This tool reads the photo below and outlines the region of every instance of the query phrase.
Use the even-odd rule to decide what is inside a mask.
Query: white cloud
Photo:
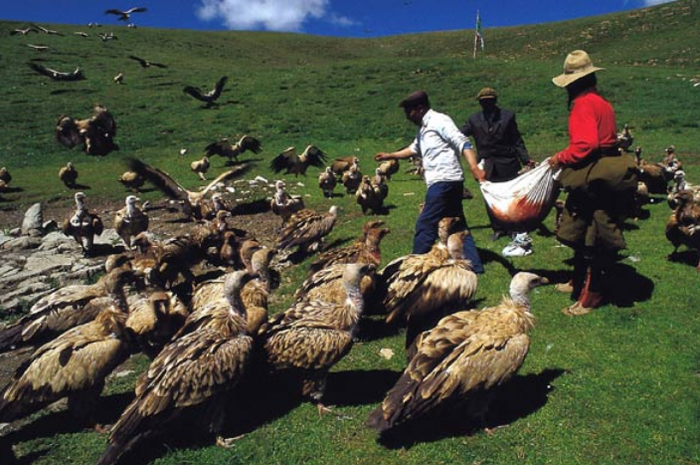
[[[201,4],[197,8],[197,16],[201,19],[207,21],[221,19],[227,28],[235,30],[263,29],[274,31],[300,31],[305,21],[311,18],[326,20],[334,24],[343,25],[352,25],[356,23],[349,18],[337,15],[329,11],[330,0],[201,0]]]

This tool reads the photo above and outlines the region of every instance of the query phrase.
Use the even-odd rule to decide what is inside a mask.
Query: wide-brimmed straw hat
[[[604,68],[595,67],[592,62],[587,52],[580,50],[576,50],[570,53],[569,53],[565,60],[562,74],[553,78],[551,82],[560,87],[565,87],[583,77],[600,70],[604,70]]]

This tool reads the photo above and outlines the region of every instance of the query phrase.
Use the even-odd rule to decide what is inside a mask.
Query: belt
[[[598,151],[601,158],[602,157],[619,156],[620,152],[617,146],[612,146],[608,147],[600,147]]]

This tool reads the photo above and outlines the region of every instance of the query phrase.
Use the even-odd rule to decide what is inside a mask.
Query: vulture
[[[360,159],[356,156],[347,156],[345,157],[337,158],[332,162],[330,166],[333,172],[338,176],[342,176],[344,172],[350,169],[353,164],[358,164]]]
[[[217,82],[213,89],[205,93],[198,87],[190,86],[189,85],[184,87],[183,92],[188,94],[198,100],[205,102],[205,109],[215,105],[216,101],[221,95],[228,78],[227,76],[222,76]]]
[[[125,200],[125,207],[117,211],[114,218],[114,227],[117,233],[124,242],[128,250],[132,248],[131,239],[141,233],[147,231],[149,224],[149,217],[137,205],[139,198],[133,195],[128,195]]]
[[[276,174],[285,169],[285,174],[306,175],[306,171],[309,165],[315,166],[321,168],[325,167],[326,157],[325,153],[313,145],[308,145],[301,155],[297,155],[296,148],[292,146],[286,149],[281,153],[272,159],[270,165],[271,168]]]
[[[134,171],[128,171],[124,172],[118,179],[120,183],[133,192],[138,192],[139,190],[144,184],[146,180],[144,176]]]
[[[9,184],[12,179],[12,177],[9,171],[6,167],[4,167],[4,166],[0,168],[0,181],[4,182],[6,185]]]
[[[363,214],[367,214],[370,210],[374,213],[378,213],[382,211],[383,207],[383,200],[384,198],[381,189],[372,184],[370,177],[366,175],[362,177],[362,181],[356,191],[355,195],[356,201],[362,210]]]
[[[630,131],[629,125],[625,124],[622,131],[617,134],[618,147],[625,152],[631,151],[629,149],[632,145],[634,138]]]
[[[126,323],[127,329],[132,332],[138,350],[153,359],[171,339],[174,334],[182,327],[189,314],[189,310],[179,298],[170,291],[154,290],[149,292],[136,294],[128,296],[129,313]]]
[[[464,239],[468,232],[461,231],[450,234],[446,245],[439,243],[429,253],[412,255],[400,262],[397,268],[392,261],[381,273],[382,282],[386,283],[386,296],[382,299],[387,312],[386,323],[406,324],[406,341],[405,345],[408,359],[414,354],[416,338],[422,331],[432,328],[439,319],[465,305],[475,295],[478,281],[469,261],[465,260],[463,250]]]
[[[257,247],[250,259],[250,270],[254,278],[245,284],[241,290],[241,298],[245,309],[246,327],[249,334],[255,337],[263,323],[268,320],[268,301],[271,288],[270,263],[275,251],[267,247]],[[224,298],[224,285],[227,274],[225,277],[203,282],[198,285],[193,294],[190,305],[193,312],[205,308],[211,303]]]
[[[336,222],[338,215],[338,206],[332,205],[327,214],[318,214],[310,210],[302,210],[294,214],[283,227],[281,232],[277,241],[277,249],[282,250],[297,247],[299,251],[303,253],[316,251],[320,249],[323,238],[331,232]]]
[[[302,198],[298,196],[293,196],[286,192],[285,187],[285,183],[281,180],[277,180],[275,183],[275,193],[270,203],[271,209],[273,213],[282,218],[284,224],[294,213],[295,213],[305,208],[304,203]]]
[[[144,177],[168,197],[179,202],[183,213],[189,217],[199,220],[205,217],[204,206],[206,195],[220,183],[233,178],[240,176],[249,170],[250,166],[246,164],[241,164],[233,167],[229,170],[219,175],[204,188],[200,191],[190,191],[173,179],[169,174],[164,171],[145,163],[138,159],[132,157],[128,159],[130,170],[135,172]]]
[[[98,400],[105,383],[106,376],[129,357],[132,347],[130,334],[125,325],[129,310],[113,301],[102,308],[93,321],[74,327],[37,349],[26,362],[19,367],[0,397],[0,423],[13,421],[31,414],[60,399],[67,397],[69,409],[79,417],[86,417],[96,410],[94,403]]]
[[[243,135],[235,144],[231,144],[228,138],[224,138],[205,147],[206,154],[209,156],[218,155],[228,158],[228,163],[238,162],[238,156],[245,151],[251,151],[257,154],[262,152],[261,143],[257,138],[247,135]]]
[[[73,215],[65,220],[62,225],[62,232],[67,236],[73,237],[83,250],[84,254],[89,255],[93,252],[94,237],[102,234],[104,227],[102,221],[98,215],[88,210],[84,201],[86,197],[83,192],[77,192],[74,196],[76,206],[76,210]]]
[[[416,355],[411,359],[406,369],[378,407],[371,413],[364,424],[384,436],[399,426],[422,421],[425,417],[449,409],[461,409],[468,419],[483,422],[487,413],[494,388],[506,382],[516,374],[528,353],[530,341],[528,333],[534,327],[535,319],[531,312],[528,292],[536,287],[546,283],[546,279],[531,273],[519,272],[513,278],[510,285],[510,297],[504,297],[499,305],[478,310],[461,311],[445,317],[431,330],[423,333]]]
[[[389,188],[387,182],[387,176],[383,174],[380,168],[375,168],[375,175],[371,178],[371,183],[373,187],[379,194],[383,201],[388,195]]]
[[[178,426],[191,432],[194,425],[201,425],[210,433],[218,434],[222,425],[225,404],[230,392],[244,376],[248,368],[254,342],[246,330],[245,312],[240,297],[240,289],[252,276],[243,270],[228,275],[225,285],[226,299],[220,299],[208,308],[209,315],[205,322],[198,322],[196,313],[191,314],[183,327],[169,344],[164,347],[137,382],[134,399],[111,429],[108,446],[96,464],[103,465],[116,463],[123,454],[141,442],[157,435],[166,433],[169,429]]]
[[[330,303],[344,304],[346,297],[344,286],[344,275],[347,265],[352,263],[338,263],[327,266],[305,279],[299,288],[295,291],[294,298],[295,302],[319,300]],[[374,294],[376,286],[376,267],[372,264],[373,268],[362,279],[360,283],[360,292],[365,300]]]
[[[380,174],[390,180],[392,175],[396,173],[399,168],[399,164],[398,160],[392,159],[394,160],[388,160],[383,162],[377,167],[378,171],[377,173]]]
[[[113,40],[118,40],[118,39],[117,35],[116,37],[113,32],[108,32],[110,33],[99,33],[97,34],[103,42],[105,42]]]
[[[668,190],[668,183],[673,177],[675,170],[674,168],[661,166],[655,163],[649,163],[642,159],[641,155],[642,151],[641,147],[637,147],[634,152],[638,170],[638,180],[644,182],[647,186],[650,193],[655,194],[662,194],[666,195]]]
[[[198,160],[191,162],[190,167],[191,171],[197,174],[202,181],[208,181],[205,175],[208,170],[210,166],[210,162],[208,156],[203,156],[201,160]]]
[[[32,27],[46,34],[51,35],[56,35],[63,36],[63,34],[55,30],[49,29],[40,25],[32,23],[31,26]]]
[[[698,262],[696,268],[700,273],[700,205],[694,201],[694,195],[692,191],[688,190],[683,190],[674,194],[673,198],[674,202],[677,206],[675,210],[671,215],[666,226],[666,237],[673,245],[674,249],[669,258],[674,257],[681,244],[691,249],[695,249],[698,254]]]
[[[131,14],[140,12],[144,12],[149,11],[144,7],[134,7],[124,11],[117,9],[109,9],[105,11],[105,14],[111,14],[119,16],[117,19],[120,21],[125,21],[125,22],[130,20]]]
[[[76,185],[76,181],[78,176],[78,172],[70,161],[65,166],[61,167],[58,173],[58,176],[65,186],[69,188],[74,188]]]
[[[374,270],[374,264],[347,264],[345,268],[343,280],[347,298],[343,304],[330,303],[320,300],[312,300],[297,302],[284,312],[278,314],[267,324],[261,328],[260,336],[266,361],[273,370],[290,373],[301,378],[302,384],[302,394],[316,404],[320,415],[326,408],[322,403],[328,370],[350,351],[365,304],[359,289],[363,277]]]
[[[136,56],[134,55],[129,55],[128,58],[138,62],[142,68],[156,67],[161,68],[167,68],[167,66],[163,64],[155,62],[150,61]]]
[[[39,299],[30,309],[28,314],[0,330],[0,352],[4,352],[15,348],[42,343],[61,334],[70,329],[93,320],[103,307],[105,299],[109,302],[116,302],[120,305],[126,305],[126,298],[124,292],[124,286],[133,282],[138,273],[120,266],[102,276],[96,283],[88,285],[80,284],[65,286]]]
[[[26,44],[26,46],[33,49],[34,50],[42,52],[44,51],[48,51],[50,48],[49,46],[43,45],[30,44]]]
[[[30,62],[28,64],[31,69],[38,73],[46,76],[54,80],[59,81],[75,81],[82,80],[86,79],[84,74],[80,67],[76,67],[75,71],[69,72],[64,72],[58,71],[54,69],[46,67],[38,63]]]
[[[87,154],[104,156],[115,150],[119,150],[113,139],[116,135],[116,123],[112,115],[104,106],[96,105],[93,116],[88,119],[78,120],[66,115],[61,115],[58,120],[55,130],[55,137],[58,142],[67,147],[71,148],[81,143],[84,143],[84,150]]]
[[[123,84],[124,78],[124,76],[122,72],[119,72],[113,79],[116,84]]]
[[[38,33],[38,31],[31,27],[29,27],[25,29],[17,28],[10,31],[10,35],[18,35],[16,34],[26,35],[32,32],[34,32]]]
[[[333,192],[337,184],[337,179],[330,166],[323,171],[319,174],[318,180],[318,184],[321,189],[325,198],[333,198]]]
[[[362,181],[363,176],[356,161],[352,164],[347,170],[342,173],[341,177],[341,181],[345,189],[347,194],[355,194],[360,185]]]
[[[384,236],[390,232],[389,228],[384,228],[384,221],[378,220],[369,221],[364,224],[361,237],[351,244],[345,247],[332,249],[324,252],[310,265],[307,278],[319,271],[333,264],[362,263],[371,263],[378,267],[381,261],[380,243]]]

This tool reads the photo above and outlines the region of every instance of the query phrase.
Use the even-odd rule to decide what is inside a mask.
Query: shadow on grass
[[[675,263],[685,264],[693,267],[694,269],[698,264],[698,252],[691,250],[684,250],[684,251],[672,253],[668,255],[667,259],[672,262]]]
[[[328,375],[326,389],[323,402],[328,405],[345,406],[357,406],[381,402],[389,389],[394,385],[400,376],[400,372],[386,369],[382,370],[355,370],[339,372],[333,372]]]
[[[508,426],[536,412],[547,404],[549,394],[553,388],[551,383],[567,371],[560,369],[545,369],[541,373],[516,376],[509,382],[492,390],[491,406],[482,422],[467,415],[464,408],[451,404],[447,405],[430,415],[397,427],[380,436],[378,442],[388,448],[409,448],[418,443],[433,442],[448,438],[475,434],[482,429],[491,429]]]

